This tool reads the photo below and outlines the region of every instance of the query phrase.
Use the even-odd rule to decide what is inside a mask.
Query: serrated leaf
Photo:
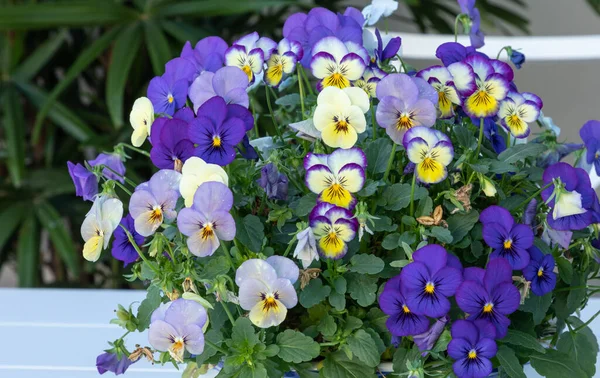
[[[535,325],[540,324],[544,318],[552,302],[552,293],[548,293],[543,296],[538,296],[530,292],[530,296],[525,300],[524,304],[520,306],[519,310],[532,313]]]
[[[380,272],[384,269],[385,265],[384,261],[378,257],[374,255],[366,254],[355,254],[351,259],[351,264],[350,271],[362,274],[376,274]]]
[[[507,163],[513,163],[524,160],[529,157],[537,156],[546,150],[548,148],[544,144],[530,143],[525,144],[518,144],[509,148],[504,151],[498,156],[498,160]]]
[[[327,356],[323,362],[323,367],[320,371],[320,378],[363,378],[374,377],[374,369],[367,366],[362,362],[355,358],[351,360],[342,352],[336,352]]]
[[[511,378],[527,378],[523,370],[523,367],[516,356],[514,351],[510,348],[504,345],[500,345],[498,349],[496,356],[498,359],[502,368],[503,372]]]
[[[470,212],[465,214],[459,213],[450,216],[447,220],[448,225],[448,229],[452,235],[454,243],[459,243],[473,228],[479,219],[479,213],[475,210],[471,210]]]
[[[398,233],[393,233],[385,236],[382,242],[382,247],[387,250],[393,250],[397,248],[400,244],[400,239],[401,235]]]
[[[328,300],[331,306],[332,306],[338,311],[343,311],[346,306],[346,299],[345,295],[341,294],[337,293],[339,292],[332,291],[329,295]]]
[[[332,336],[336,333],[337,329],[337,325],[334,318],[330,315],[328,314],[322,318],[318,326],[317,325],[317,330],[323,334],[323,335],[328,337]]]
[[[458,125],[460,126],[454,126],[452,130],[455,134],[457,138],[458,144],[467,150],[475,148],[477,144],[477,140],[473,134],[466,127]]]
[[[584,334],[578,333],[573,334],[567,330],[561,334],[557,344],[557,350],[568,355],[579,364],[580,368],[585,371],[588,377],[594,377],[596,369],[595,367],[597,355],[597,351],[592,343]]]
[[[573,278],[573,268],[572,264],[568,260],[563,257],[557,257],[556,262],[561,280],[567,284],[571,284],[571,282]]]
[[[330,294],[331,290],[330,286],[323,286],[322,281],[318,278],[311,280],[309,284],[302,290],[299,297],[299,301],[301,305],[305,308],[310,308],[320,303]]]
[[[264,237],[264,226],[259,217],[249,214],[241,219],[236,217],[236,238],[250,250],[257,253],[261,250]]]
[[[569,355],[550,349],[548,349],[545,354],[532,354],[530,357],[532,367],[541,375],[547,378],[586,377],[585,372],[582,371],[576,361],[573,360]]]
[[[231,348],[245,351],[250,350],[256,345],[261,342],[256,334],[251,322],[248,318],[240,317],[234,322],[231,338],[232,339],[227,341],[227,345]]]
[[[292,93],[281,97],[276,100],[275,103],[276,104],[280,106],[295,106],[300,104],[300,95],[296,93]]]
[[[378,365],[380,361],[380,355],[374,340],[365,330],[360,329],[351,336],[347,338],[347,342],[352,352],[356,357],[367,365],[367,366],[374,367]]]
[[[384,191],[379,201],[387,210],[396,211],[406,208],[410,204],[411,184],[402,184],[398,183],[390,186]],[[414,194],[414,201],[417,201],[428,196],[428,191],[424,187],[416,186]]]
[[[498,342],[514,345],[520,346],[543,354],[547,350],[541,345],[539,340],[532,336],[526,333],[510,329],[509,329],[506,336],[498,341]]]
[[[308,193],[298,200],[294,213],[299,217],[303,217],[309,214],[315,206],[317,201],[317,195],[313,193]]]
[[[376,301],[377,278],[362,274],[350,273],[352,274],[348,274],[348,291],[351,297],[357,301],[360,306],[367,307]]]
[[[427,234],[435,238],[442,243],[450,243],[454,240],[453,239],[451,232],[447,229],[443,227],[435,226],[429,230]]]
[[[300,332],[288,329],[277,335],[276,344],[279,348],[278,357],[287,362],[294,363],[299,363],[312,360],[318,356],[320,352],[320,348],[319,344],[309,337]]]
[[[158,308],[161,302],[160,290],[157,286],[151,285],[148,289],[146,297],[141,303],[139,307],[137,312],[138,326],[138,331],[142,332],[146,330],[150,323],[150,319],[153,312],[156,308]]]

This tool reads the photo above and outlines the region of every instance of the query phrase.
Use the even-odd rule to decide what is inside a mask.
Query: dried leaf
[[[309,284],[310,280],[317,278],[321,272],[321,269],[317,268],[309,268],[304,270],[300,269],[300,278],[301,284],[300,286],[302,290]]]
[[[416,219],[418,223],[419,223],[426,226],[431,226],[435,224],[435,219],[429,216],[421,216]]]

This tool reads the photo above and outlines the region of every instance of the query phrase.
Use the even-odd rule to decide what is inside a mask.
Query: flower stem
[[[386,181],[392,166],[396,151],[397,145],[396,143],[393,143],[393,145],[391,153],[389,157],[387,165],[386,170],[383,177],[383,181]]]
[[[117,186],[118,186],[130,196],[132,195],[131,191],[120,182],[116,180],[113,180]]]
[[[511,140],[511,136],[510,131],[507,130],[506,133],[507,133],[506,138],[506,147],[507,149],[510,148]]]
[[[302,68],[300,64],[301,63],[297,63],[298,78],[299,92],[301,103],[301,109],[302,115],[301,120],[304,120],[305,114],[304,95],[304,91],[301,73],[300,71]]]
[[[457,42],[458,38],[458,28],[460,20],[460,16],[461,16],[460,14],[455,18],[454,29],[455,42]]]
[[[553,182],[542,187],[532,195],[518,205],[513,209],[513,212],[520,209],[522,207],[529,203],[532,199],[539,195],[542,191],[548,188],[554,184]]]
[[[373,131],[373,140],[376,140],[377,138],[377,124],[374,109],[373,102],[371,98],[370,101],[370,110],[372,123]]]
[[[223,349],[217,346],[217,345],[206,339],[204,339],[205,344],[206,344],[212,348],[216,350],[224,355],[227,355],[227,352]]]
[[[149,153],[146,151],[128,144],[123,142],[117,145],[117,147],[120,146],[124,147],[131,150],[139,153],[148,157],[150,157],[150,153]]]
[[[296,237],[293,237],[288,244],[288,245],[283,255],[283,257],[287,257],[287,256],[290,252],[292,247],[295,243],[294,242],[294,238]]]
[[[158,275],[160,275],[160,271],[153,265],[150,262],[144,255],[137,244],[136,243],[132,235],[126,227],[121,224],[118,225],[123,229],[127,236],[129,241],[132,245],[142,260]]]
[[[414,216],[414,195],[416,183],[416,169],[415,167],[415,172],[413,173],[413,177],[411,186],[410,199],[410,216]]]
[[[256,115],[255,106],[255,102],[253,97],[251,95],[250,100],[250,104],[253,118],[254,126],[254,132],[255,138],[259,138],[259,132],[258,127],[257,120],[255,116]]]
[[[269,90],[270,92],[270,87],[265,87],[266,100],[267,104],[275,131],[278,137],[281,141],[282,142],[284,141],[276,119],[273,110],[271,102],[270,95]]]
[[[127,183],[133,187],[133,188],[137,187],[137,184],[135,182],[120,174],[108,166],[106,165],[102,165],[104,166],[102,167],[107,169],[118,176],[124,179],[126,183]]]
[[[475,155],[474,154],[475,159],[478,159],[482,143],[483,139],[484,131],[484,118],[480,118],[480,127],[479,132],[478,143]]]
[[[307,75],[306,72],[302,66],[301,64],[300,67],[300,71],[306,85],[311,95],[314,95],[314,91],[311,85]]]
[[[576,328],[575,328],[573,332],[575,332],[575,333],[589,325],[594,319],[600,315],[600,310],[599,310],[587,321],[580,326]]]
[[[235,323],[235,321],[231,312],[226,303],[227,302],[222,301],[220,302],[224,309],[232,325],[232,327]]]

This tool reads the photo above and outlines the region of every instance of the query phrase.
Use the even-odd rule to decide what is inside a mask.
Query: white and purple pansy
[[[191,85],[188,92],[189,97],[193,104],[194,113],[197,113],[199,108],[207,101],[215,96],[219,96],[223,98],[227,104],[237,104],[248,108],[249,104],[249,98],[246,90],[248,86],[247,77],[245,73],[238,67],[227,66],[219,69],[215,72],[205,71],[198,76]]]
[[[365,181],[365,170],[367,163],[365,154],[360,148],[352,148],[350,149],[341,149],[335,150],[331,155],[325,155],[309,153],[304,160],[304,165],[306,172],[305,182],[308,188],[314,193],[319,194],[319,201],[330,203],[345,208],[350,209],[355,206],[356,200],[352,194],[357,192],[362,189]]]
[[[407,152],[409,160],[416,165],[415,169],[415,173],[420,181],[427,184],[432,184],[440,182],[447,177],[447,168],[454,156],[454,150],[450,138],[441,132],[427,127],[420,126],[411,129],[404,135],[403,144]]]
[[[321,202],[316,205],[309,215],[310,225],[316,238],[319,252],[323,258],[335,259],[339,259],[345,256],[348,248],[347,243],[353,240],[358,229],[358,222],[350,210],[325,202]]]
[[[386,72],[375,66],[368,66],[365,70],[362,77],[358,80],[355,81],[352,85],[359,88],[363,89],[371,98],[375,98],[377,85],[381,79],[383,79],[387,74]]]
[[[256,75],[262,72],[264,62],[269,59],[272,51],[277,48],[277,44],[271,39],[265,37],[259,38],[258,32],[254,32],[245,36],[234,42],[232,46],[227,49],[225,53],[225,65],[230,66],[234,66],[242,69],[247,76],[249,82],[253,82]]]
[[[303,58],[303,50],[301,44],[296,41],[291,41],[284,37],[279,43],[276,50],[273,51],[267,62],[267,69],[265,75],[265,82],[269,85],[274,86],[278,86],[282,79],[284,74],[292,74],[297,62]]]
[[[376,113],[377,122],[381,127],[385,128],[387,133],[396,144],[401,144],[405,133],[410,129],[416,126],[423,126],[430,127],[434,125],[436,120],[436,109],[433,101],[437,102],[437,92],[426,81],[420,78],[412,78],[405,74],[390,74],[384,78],[378,83],[376,91],[377,97],[380,101]]]
[[[530,132],[529,123],[534,122],[539,118],[541,99],[533,93],[525,93],[521,94],[514,92],[509,92],[505,100],[501,103],[498,116],[501,120],[502,125],[509,130],[512,135],[516,138],[526,138]]]
[[[369,60],[367,51],[361,46],[353,42],[343,42],[335,37],[326,37],[317,42],[312,49],[312,59],[310,65],[313,75],[320,80],[318,84],[319,88],[324,88],[330,86],[334,86],[342,89],[351,85],[351,82],[361,78]]]
[[[500,102],[504,100],[510,88],[510,83],[502,73],[497,73],[494,68],[490,59],[480,54],[471,54],[463,61],[471,67],[475,76],[476,89],[468,94],[464,102],[463,108],[470,117],[483,118],[495,116],[498,112],[500,107]]]
[[[454,114],[454,106],[463,104],[454,82],[452,75],[448,68],[441,66],[432,66],[417,73],[417,77],[423,78],[425,80],[437,91],[438,97],[437,106],[440,112],[440,118],[451,118]]]
[[[250,311],[249,316],[250,321],[259,328],[266,328],[279,325],[286,319],[287,309],[294,307],[298,301],[297,294],[293,285],[299,277],[299,269],[293,261],[283,256],[271,256],[267,260],[251,259],[244,262],[236,271],[235,283],[239,286],[239,294],[240,306],[245,310]]]

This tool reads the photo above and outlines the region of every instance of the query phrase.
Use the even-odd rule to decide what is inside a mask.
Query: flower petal
[[[156,320],[150,324],[148,335],[148,340],[151,346],[155,349],[162,352],[166,352],[170,348],[173,343],[171,340],[173,336],[182,336],[177,334],[175,328],[163,320]]]
[[[334,73],[337,70],[338,64],[335,59],[332,55],[326,52],[320,52],[312,56],[310,63],[311,72],[314,76],[319,79],[323,79]]]
[[[314,193],[319,194],[325,190],[330,187],[335,180],[335,177],[331,171],[327,166],[323,165],[315,165],[306,171],[306,175],[305,182],[308,188]]]
[[[285,257],[281,256],[274,255],[267,258],[266,261],[268,263],[276,270],[278,278],[284,278],[289,280],[292,284],[296,282],[298,278],[299,274],[299,270],[297,265],[291,260]],[[290,306],[285,305],[289,308]]]
[[[366,178],[365,173],[363,169],[360,165],[353,163],[345,165],[338,173],[337,176],[338,181],[341,183],[342,187],[352,193],[355,193],[362,189]]]
[[[336,37],[326,37],[321,39],[313,46],[312,51],[313,57],[318,53],[322,52],[326,52],[332,56],[337,62],[341,62],[342,59],[348,54],[348,50],[344,43]]]
[[[277,274],[274,268],[264,260],[256,259],[251,259],[246,261],[237,269],[235,281],[238,286],[242,285],[246,279],[257,279],[263,282],[269,287],[269,283],[275,281],[277,278]]]
[[[340,70],[345,78],[352,81],[360,79],[366,69],[366,65],[363,60],[360,56],[354,53],[349,53],[341,60],[339,64]]]

